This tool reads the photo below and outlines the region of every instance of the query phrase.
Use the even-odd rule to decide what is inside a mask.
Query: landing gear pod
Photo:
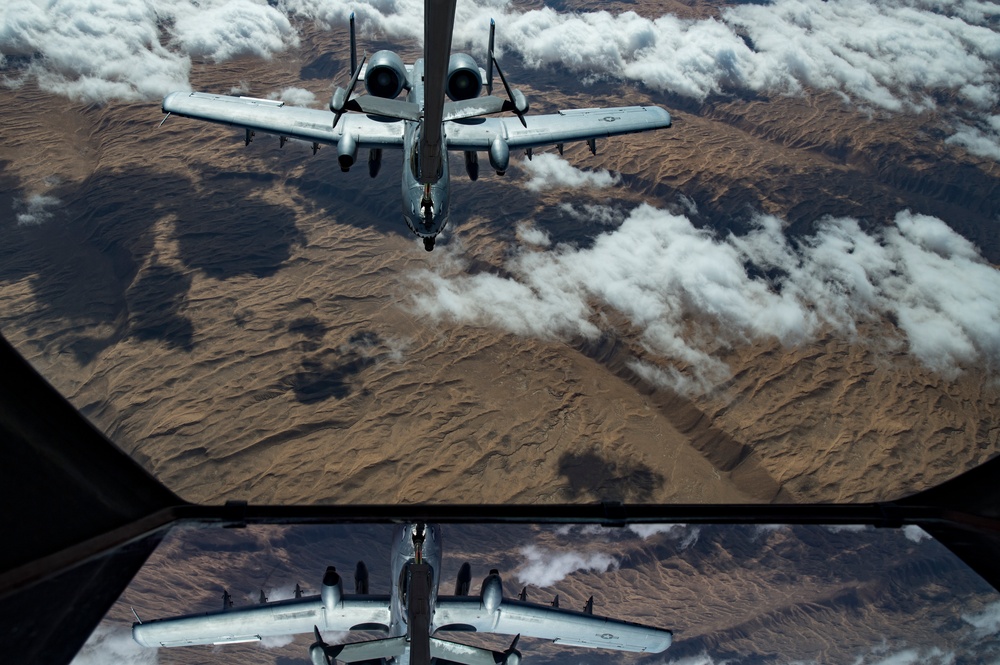
[[[380,169],[382,161],[382,150],[377,148],[369,151],[368,165],[369,167],[369,174],[371,178],[375,178],[377,175]]]
[[[475,181],[478,179],[479,172],[478,155],[476,151],[465,151],[465,162],[466,170],[470,180]]]
[[[360,594],[369,594],[369,575],[368,570],[364,562],[359,560],[355,572],[355,593]]]
[[[504,175],[509,165],[510,155],[509,148],[505,140],[497,135],[490,147],[489,154],[490,163],[498,175]]]
[[[345,133],[338,142],[338,160],[342,171],[347,172],[356,160],[358,148],[356,139],[353,135]]]
[[[491,569],[490,573],[484,580],[481,589],[481,602],[483,607],[488,613],[492,614],[499,608],[503,598],[502,583],[498,569]]]
[[[457,577],[454,596],[466,596],[469,592],[471,580],[471,567],[469,563],[465,561],[460,569]]]

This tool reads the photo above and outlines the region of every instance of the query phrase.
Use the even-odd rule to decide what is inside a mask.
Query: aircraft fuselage
[[[419,237],[432,239],[440,233],[447,221],[450,188],[447,154],[441,162],[440,172],[429,177],[432,182],[423,184],[420,171],[421,166],[418,151],[421,122],[405,120],[404,161],[402,171],[402,194],[403,216],[409,228]],[[410,76],[410,89],[407,96],[407,101],[416,104],[419,108],[424,109],[423,59],[418,59],[413,65]]]
[[[389,637],[408,637],[409,647],[397,661],[397,665],[409,665],[412,655],[414,662],[428,662],[430,637],[437,597],[441,560],[440,529],[435,525],[425,525],[421,557],[418,563],[413,537],[417,526],[413,524],[399,526],[394,537],[391,552],[392,591],[391,595]],[[426,658],[419,658],[420,654],[425,654]]]

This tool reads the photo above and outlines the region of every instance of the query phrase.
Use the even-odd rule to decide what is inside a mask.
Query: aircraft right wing
[[[661,653],[672,644],[672,631],[575,611],[506,598],[491,613],[484,605],[480,598],[475,596],[439,597],[434,619],[436,627],[446,629],[450,626],[467,631],[471,626],[478,632],[496,633],[541,638],[565,645],[639,652]]]
[[[288,635],[313,632],[315,626],[324,631],[347,631],[353,629],[370,629],[377,625],[387,627],[390,622],[389,596],[348,595],[328,610],[320,595],[273,602],[241,608],[235,608],[217,612],[148,621],[133,624],[133,638],[141,645],[149,647],[167,647],[260,641],[263,637]]]
[[[166,96],[162,103],[163,112],[190,118],[240,127],[250,132],[260,132],[317,143],[337,145],[345,135],[351,136],[358,147],[403,147],[404,123],[394,118],[375,119],[367,115],[348,114],[343,116],[337,126],[333,128],[334,114],[328,111],[291,106],[279,101],[244,97],[238,97],[196,92],[174,92]],[[365,103],[382,104],[377,109],[384,110],[394,103],[393,112],[407,105],[403,102],[365,98]]]
[[[447,144],[450,150],[488,151],[498,137],[511,149],[524,149],[646,131],[671,127],[671,118],[667,110],[654,106],[632,106],[630,107],[561,110],[556,114],[525,116],[526,128],[517,118],[479,118],[453,121],[446,124]]]

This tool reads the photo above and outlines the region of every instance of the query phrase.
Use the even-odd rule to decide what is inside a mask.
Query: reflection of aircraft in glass
[[[399,527],[391,547],[392,589],[389,595],[368,595],[368,568],[360,561],[355,576],[355,594],[344,594],[342,577],[331,567],[326,572],[319,595],[303,596],[297,590],[295,599],[266,603],[244,608],[230,608],[227,593],[220,612],[134,623],[133,638],[145,647],[163,647],[254,642],[267,637],[314,632],[317,639],[309,651],[314,664],[366,661],[425,664],[435,659],[468,665],[519,665],[521,656],[516,647],[520,636],[546,639],[562,645],[658,653],[671,646],[671,631],[593,615],[592,597],[582,612],[528,602],[523,593],[518,600],[504,598],[500,576],[495,569],[484,579],[478,596],[468,596],[471,574],[468,563],[461,567],[453,596],[438,596],[441,557],[440,530],[434,525],[410,524]],[[467,631],[516,635],[509,648],[499,652],[441,638],[438,631]],[[331,645],[323,642],[322,631],[381,631],[386,637],[368,641]]]
[[[423,239],[428,252],[447,221],[450,188],[447,150],[464,151],[467,174],[474,181],[479,175],[478,152],[488,152],[491,167],[501,176],[508,168],[511,150],[525,150],[530,159],[533,148],[567,143],[586,140],[594,153],[597,138],[670,127],[671,116],[660,107],[633,107],[565,110],[551,115],[525,116],[529,105],[523,93],[510,87],[493,55],[494,27],[491,21],[489,59],[484,72],[468,54],[450,54],[455,11],[455,0],[425,0],[424,57],[407,67],[396,53],[386,50],[375,53],[369,62],[357,64],[353,16],[351,22],[352,78],[347,89],[337,88],[330,102],[330,112],[289,106],[279,101],[191,92],[173,92],[163,99],[163,112],[245,128],[245,141],[249,145],[256,132],[278,135],[282,146],[289,137],[312,143],[314,154],[321,144],[336,145],[340,167],[346,172],[355,163],[359,149],[368,148],[369,173],[374,178],[380,168],[383,149],[403,149],[402,190],[404,220],[412,231]],[[494,65],[506,91],[506,100],[491,95]],[[358,81],[363,80],[368,94],[350,98]],[[482,118],[503,111],[512,111],[518,119]],[[485,85],[487,96],[479,96]],[[405,100],[397,99],[405,90]]]

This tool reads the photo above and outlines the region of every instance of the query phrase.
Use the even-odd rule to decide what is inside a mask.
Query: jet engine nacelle
[[[368,93],[376,97],[389,98],[395,98],[407,86],[406,69],[400,57],[394,52],[387,50],[383,50],[374,54],[368,63],[365,75],[365,85]]]
[[[475,98],[480,94],[483,84],[481,73],[478,66],[471,56],[462,52],[450,55],[446,91],[447,96],[453,101],[458,101]]]
[[[333,612],[335,608],[341,604],[343,595],[343,586],[342,579],[333,566],[329,566],[323,578],[321,590],[321,598],[324,605],[328,612]]]
[[[498,175],[504,175],[509,165],[510,154],[508,145],[504,139],[498,136],[494,140],[489,150],[489,157],[492,168],[494,168]]]
[[[499,573],[497,569],[491,569],[490,574],[484,579],[481,589],[481,602],[484,609],[491,614],[495,612],[499,607],[503,599],[502,582]]]

